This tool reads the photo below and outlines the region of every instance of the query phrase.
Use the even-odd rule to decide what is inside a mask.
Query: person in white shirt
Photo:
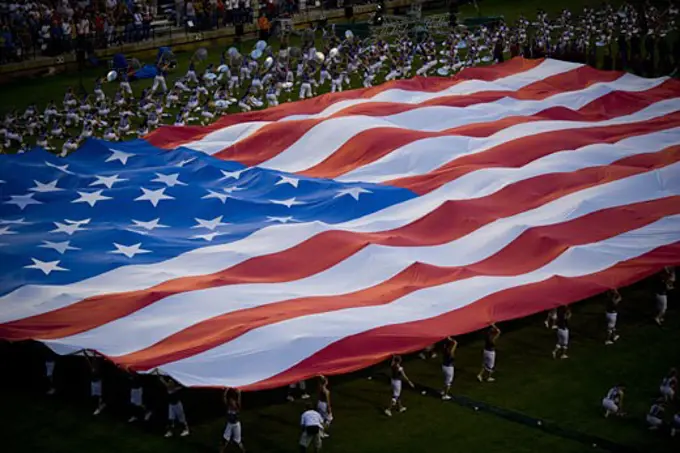
[[[306,411],[302,414],[300,424],[302,432],[299,443],[300,448],[300,452],[305,453],[309,451],[310,446],[312,447],[312,451],[319,452],[322,446],[323,418],[320,413],[313,409],[312,404],[307,404]]]
[[[609,417],[610,413],[619,416],[623,416],[624,414],[622,409],[623,407],[623,401],[625,388],[623,384],[618,384],[610,389],[605,397],[602,401],[602,406],[605,410],[605,418]]]
[[[664,398],[659,398],[651,407],[646,417],[647,424],[650,430],[656,430],[663,426],[663,421],[662,417],[665,409],[665,402]]]

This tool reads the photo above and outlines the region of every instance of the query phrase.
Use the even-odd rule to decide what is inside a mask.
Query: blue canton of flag
[[[242,164],[225,161],[185,148],[167,151],[156,148],[141,140],[115,144],[92,138],[78,152],[62,159],[40,149],[26,154],[0,156],[0,255],[0,294],[5,294],[25,284],[64,284],[82,280],[120,266],[163,261],[193,249],[235,241],[274,224],[308,222],[339,223],[371,213],[416,196],[409,190],[367,183],[341,183],[327,179],[317,179],[257,168],[246,168]]]

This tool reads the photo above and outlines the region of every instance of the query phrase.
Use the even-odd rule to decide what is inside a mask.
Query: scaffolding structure
[[[407,16],[384,15],[383,20],[383,24],[371,28],[373,38],[389,41],[403,39],[413,34],[425,33],[435,36],[439,36],[448,35],[451,31],[449,23],[449,14],[446,13],[421,17],[420,3],[414,3],[411,10]]]

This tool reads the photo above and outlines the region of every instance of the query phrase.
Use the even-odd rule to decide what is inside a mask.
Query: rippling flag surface
[[[188,386],[238,386],[245,389],[271,388],[316,375],[348,372],[374,363],[393,353],[415,351],[448,335],[469,332],[494,322],[521,317],[633,282],[680,261],[680,82],[664,78],[649,79],[552,60],[513,60],[502,65],[464,70],[457,78],[420,78],[324,96],[256,112],[225,116],[209,127],[161,128],[143,140],[118,143],[90,140],[76,153],[62,160],[40,149],[23,155],[0,156],[0,339],[42,341],[60,354],[92,348],[122,366],[142,371],[161,370]]]

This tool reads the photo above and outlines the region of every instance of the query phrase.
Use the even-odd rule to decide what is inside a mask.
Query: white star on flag
[[[112,244],[116,247],[116,250],[111,251],[108,253],[116,254],[120,254],[124,255],[128,258],[133,258],[137,254],[151,253],[149,250],[141,249],[141,242],[133,245],[127,246],[115,243]]]
[[[124,165],[126,165],[128,158],[129,158],[135,155],[135,154],[123,152],[123,151],[112,149],[109,150],[113,153],[104,161],[106,162],[110,162],[118,160],[119,161]]]
[[[222,235],[225,233],[216,232],[212,232],[210,233],[203,234],[201,235],[197,235],[191,236],[191,239],[202,239],[208,242],[210,242],[217,236]]]
[[[244,188],[237,186],[229,186],[231,187],[227,187],[223,188],[223,191],[228,194],[231,194],[232,192],[244,190]]]
[[[157,178],[152,180],[151,182],[158,182],[166,184],[169,187],[173,187],[176,185],[187,185],[187,184],[178,180],[179,173],[169,175],[165,175],[158,173],[156,173]]]
[[[49,275],[52,271],[68,271],[68,269],[59,266],[60,260],[49,262],[44,262],[34,258],[31,258],[34,264],[25,266],[23,267],[30,269],[38,269],[42,271],[45,275]]]
[[[287,223],[292,222],[296,222],[296,220],[291,216],[280,217],[272,216],[267,216],[267,221],[272,222]]]
[[[207,190],[208,194],[200,198],[203,199],[207,199],[214,198],[218,199],[223,203],[221,204],[225,204],[226,200],[226,199],[230,197],[228,194],[225,194],[217,192],[211,190]]]
[[[31,222],[26,222],[24,217],[19,219],[12,220],[0,219],[0,224],[9,225],[29,225],[33,223]]]
[[[229,223],[222,223],[223,216],[221,215],[211,220],[207,220],[195,218],[197,225],[192,226],[191,228],[205,228],[212,231],[221,226],[229,225]]]
[[[81,228],[81,223],[66,223],[66,224],[58,222],[53,222],[58,228],[49,232],[54,233],[64,233],[70,236],[79,231],[85,230],[85,228]]]
[[[161,218],[157,218],[149,221],[145,221],[131,220],[135,223],[134,227],[140,227],[149,231],[151,231],[157,228],[168,228],[168,226],[159,223]]]
[[[14,204],[18,206],[22,210],[24,210],[26,206],[31,205],[43,204],[42,202],[33,199],[34,193],[30,193],[23,195],[11,195],[11,200],[4,203],[7,204]]]
[[[181,161],[176,164],[177,167],[184,167],[185,165],[190,163],[197,159],[195,158],[196,157],[184,160]]]
[[[343,197],[342,196],[348,195],[352,197],[358,201],[361,193],[372,193],[372,191],[365,189],[361,187],[351,187],[349,188],[340,189],[333,198]]]
[[[34,187],[29,189],[30,191],[43,193],[50,192],[60,191],[65,190],[56,186],[58,181],[56,178],[54,181],[47,183],[42,183],[36,180],[33,182],[37,185]]]
[[[276,204],[283,205],[289,208],[295,205],[307,204],[305,203],[307,202],[297,201],[295,197],[292,198],[284,200],[269,200],[271,203]]]
[[[6,235],[10,235],[17,234],[17,232],[11,231],[9,226],[4,227],[0,228],[0,236]]]
[[[43,239],[43,244],[37,247],[44,248],[49,248],[54,250],[63,255],[66,251],[71,250],[80,250],[80,248],[70,246],[70,241],[56,242],[48,241]]]
[[[65,223],[66,222],[70,224],[75,224],[80,225],[80,226],[89,224],[91,220],[90,218],[86,218],[88,219],[78,220],[73,220],[65,219]]]
[[[297,188],[299,183],[299,179],[294,178],[287,176],[280,175],[280,180],[275,183],[275,185],[288,184],[289,184],[294,187]]]
[[[93,192],[86,192],[76,191],[80,196],[80,198],[73,200],[72,203],[82,203],[80,202],[88,203],[93,208],[98,201],[109,200],[113,197],[104,196],[102,195],[103,189],[101,189]]]
[[[165,194],[164,192],[167,188],[156,189],[158,190],[152,190],[141,187],[143,194],[135,199],[135,201],[143,201],[145,200],[150,201],[155,208],[161,200],[172,200],[176,198]]]
[[[68,170],[69,165],[67,164],[60,166],[52,163],[48,161],[45,161],[45,164],[50,167],[54,168],[63,172],[64,173],[74,175],[75,173]]]
[[[245,169],[239,170],[231,172],[223,170],[220,170],[223,175],[224,176],[217,181],[221,181],[227,179],[239,179],[242,173],[243,173],[248,170],[247,168]]]
[[[96,175],[94,176],[97,180],[93,182],[88,186],[104,185],[109,189],[111,189],[115,183],[120,182],[126,181],[129,179],[119,178],[118,174],[110,176],[102,176]]]

